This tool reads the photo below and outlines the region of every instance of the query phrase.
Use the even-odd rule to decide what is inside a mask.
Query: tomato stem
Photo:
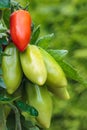
[[[22,130],[21,126],[20,115],[18,110],[16,106],[10,103],[8,105],[12,108],[15,114],[16,125],[15,126],[15,130]]]

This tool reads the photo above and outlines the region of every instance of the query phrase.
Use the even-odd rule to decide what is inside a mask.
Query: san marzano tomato
[[[14,12],[13,12],[10,17],[10,32],[12,40],[16,46],[20,51],[24,51],[28,44],[30,40],[31,34],[31,17],[28,11],[22,10],[18,10]]]

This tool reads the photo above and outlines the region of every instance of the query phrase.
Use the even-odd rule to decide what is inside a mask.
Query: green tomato
[[[49,90],[57,97],[61,99],[66,100],[70,99],[70,96],[68,91],[66,87],[57,88],[53,87],[48,87]]]
[[[47,77],[47,73],[45,65],[41,54],[40,51],[37,46],[33,45],[28,45],[27,49],[23,52],[21,53],[20,54],[20,58],[23,71],[25,75],[28,79],[34,83],[38,84],[39,85],[43,85],[45,82]]]
[[[28,82],[27,81],[26,85],[27,99],[29,104],[36,108],[39,114],[36,118],[36,119],[40,126],[42,126],[44,128],[49,128],[51,120],[52,112],[52,100],[48,90],[47,90],[46,86],[38,87],[40,86],[32,84]]]
[[[61,67],[60,66],[51,55],[44,50],[45,49],[40,48],[40,51],[43,57],[43,59],[45,63],[47,71],[47,78],[46,83],[49,87],[54,88],[54,87],[57,88],[63,87],[67,86],[67,81],[64,73]]]
[[[2,65],[3,79],[5,83],[6,87],[8,93],[10,94],[14,93],[19,86],[21,82],[22,78],[22,73],[21,64],[20,63],[18,50],[16,48],[13,44],[10,44],[5,48],[4,53],[8,54],[6,55],[8,56],[3,56],[2,59]]]

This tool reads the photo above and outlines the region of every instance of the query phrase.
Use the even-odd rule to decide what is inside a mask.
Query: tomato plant
[[[8,0],[5,3],[5,0],[0,1],[0,110],[1,114],[0,119],[0,130],[8,130],[6,129],[13,130],[28,130],[31,128],[34,130],[45,129],[50,128],[52,122],[51,120],[53,116],[53,112],[55,108],[54,105],[54,98],[58,101],[63,99],[65,103],[71,96],[68,90],[69,81],[74,80],[72,81],[77,82],[86,87],[87,84],[74,67],[65,60],[65,56],[66,56],[69,50],[59,49],[55,49],[50,46],[50,43],[54,37],[54,33],[43,36],[40,36],[40,25],[36,26],[33,21],[31,13],[25,6],[25,8],[17,2]],[[9,12],[7,17],[6,10]]]

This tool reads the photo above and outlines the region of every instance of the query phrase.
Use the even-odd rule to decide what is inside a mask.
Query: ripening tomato
[[[29,12],[24,10],[18,10],[14,12],[13,12],[10,17],[10,32],[12,40],[16,46],[19,50],[20,51],[24,51],[26,48],[30,40],[31,34],[31,22],[32,24],[31,20],[31,16]]]

